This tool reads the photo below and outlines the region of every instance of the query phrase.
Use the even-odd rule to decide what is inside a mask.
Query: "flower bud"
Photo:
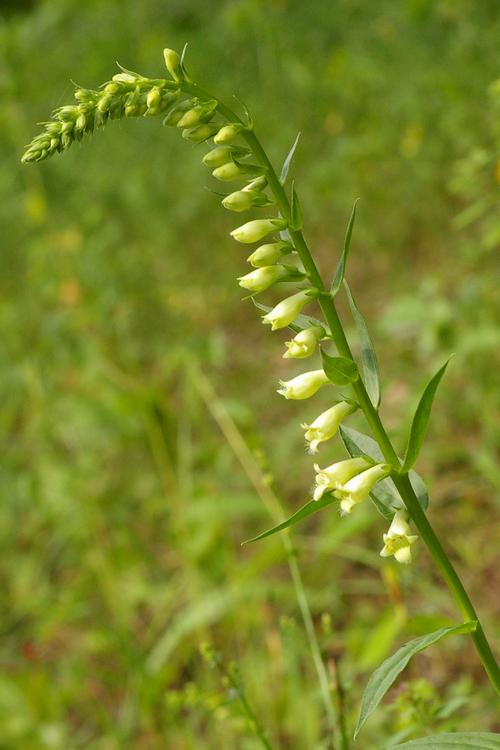
[[[108,84],[104,87],[104,91],[106,94],[113,95],[117,94],[121,89],[121,88],[118,82],[112,82]]]
[[[305,431],[305,439],[309,444],[309,452],[313,454],[317,452],[319,444],[332,438],[338,430],[344,418],[355,411],[355,406],[345,401],[341,401],[321,414],[310,424],[302,424],[301,426]]]
[[[219,145],[232,143],[242,130],[244,126],[240,123],[232,123],[222,127],[219,131],[214,138],[214,142]]]
[[[147,108],[149,109],[157,107],[160,103],[162,98],[160,89],[155,85],[148,93],[146,99]]]
[[[314,500],[320,500],[324,493],[337,489],[354,476],[370,466],[367,460],[362,457],[356,457],[335,463],[323,469],[316,464],[314,467],[316,472],[316,476],[315,480],[316,484],[313,496]]]
[[[319,340],[324,336],[325,332],[321,326],[312,326],[301,331],[290,341],[285,343],[287,349],[282,358],[304,358],[313,354]]]
[[[263,268],[258,268],[243,276],[238,278],[239,285],[253,293],[258,293],[265,290],[274,284],[290,276],[290,271],[283,266],[278,265],[274,265]]]
[[[203,123],[192,128],[186,129],[182,131],[182,137],[190,142],[198,144],[208,140],[213,135],[217,128],[218,127],[207,123]]]
[[[271,265],[278,261],[282,256],[292,252],[293,248],[290,243],[283,241],[279,241],[274,243],[265,244],[256,249],[246,260],[254,267],[262,267]]]
[[[264,189],[268,184],[268,180],[265,175],[261,175],[250,182],[242,189],[245,191],[260,191]]]
[[[221,181],[231,181],[240,179],[246,175],[253,175],[258,174],[261,168],[255,165],[251,165],[236,163],[235,161],[231,161],[213,170],[212,175],[217,179]]]
[[[314,298],[318,293],[314,294],[313,290],[303,290],[285,299],[279,303],[268,313],[262,319],[264,324],[270,324],[273,331],[286,327],[299,315],[304,306]]]
[[[138,77],[130,73],[123,72],[116,74],[112,77],[112,81],[120,83],[135,83],[138,79]]]
[[[411,553],[411,546],[419,538],[415,535],[409,535],[410,529],[405,511],[401,510],[395,513],[393,520],[387,534],[383,534],[384,545],[379,555],[385,557],[393,555],[397,561],[403,564],[409,564],[412,558]]]
[[[235,151],[231,146],[219,146],[205,154],[202,160],[203,164],[213,169],[228,163],[232,162]]]
[[[193,105],[196,100],[186,99],[178,103],[171,109],[167,113],[163,121],[163,126],[176,126],[183,116],[186,111],[193,107]]]
[[[342,487],[335,490],[335,495],[341,500],[340,504],[341,510],[345,513],[350,513],[353,507],[364,500],[372,490],[377,482],[389,475],[390,471],[390,466],[382,463],[365,470],[345,483]]]
[[[237,212],[242,212],[251,208],[254,204],[254,198],[252,192],[248,191],[237,191],[228,195],[222,200],[222,204],[226,209]]]
[[[324,385],[330,382],[323,369],[311,371],[302,374],[288,381],[279,381],[281,388],[276,391],[287,399],[298,400],[302,400],[312,396]]]
[[[178,53],[171,49],[165,48],[163,51],[165,63],[167,69],[172,78],[177,82],[183,81],[184,77],[181,65],[180,57],[179,57]]]
[[[206,122],[212,117],[217,106],[217,100],[211,100],[200,104],[199,104],[188,110],[182,117],[177,124],[177,127],[182,128],[188,128],[192,127],[200,122]],[[217,132],[218,126],[214,132]]]
[[[286,228],[287,224],[285,220],[281,219],[256,219],[248,222],[232,231],[230,234],[235,240],[241,243],[248,244],[259,241],[271,232],[281,231]]]

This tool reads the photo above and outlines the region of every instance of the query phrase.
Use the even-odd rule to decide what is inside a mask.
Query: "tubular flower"
[[[342,400],[318,416],[310,425],[306,424],[300,426],[305,430],[305,438],[309,445],[309,452],[315,454],[320,443],[328,440],[334,436],[338,430],[343,419],[354,411],[356,407],[352,404]]]
[[[283,355],[283,358],[304,358],[313,354],[319,340],[324,336],[325,332],[321,326],[312,326],[301,331],[290,341],[286,343],[287,349]]]
[[[314,293],[310,290],[304,290],[289,297],[279,303],[268,313],[262,319],[264,324],[270,324],[273,331],[286,327],[299,315],[304,306],[314,298]]]
[[[281,219],[269,218],[271,219],[258,219],[250,221],[242,225],[231,232],[231,236],[237,241],[244,244],[248,244],[259,241],[271,232],[281,231],[285,229],[287,225],[285,220]]]
[[[315,468],[316,474],[316,484],[313,495],[314,500],[319,500],[325,492],[329,492],[337,489],[358,473],[368,468],[370,465],[367,460],[361,457],[357,457],[334,463],[322,470],[316,463]]]
[[[383,535],[384,545],[379,556],[386,557],[393,555],[398,562],[404,564],[409,564],[412,558],[411,551],[411,546],[419,537],[415,535],[409,535],[410,529],[405,511],[401,510],[396,512],[387,533]]]
[[[340,506],[343,513],[350,513],[353,507],[363,501],[367,497],[374,487],[377,482],[389,475],[390,471],[389,465],[381,463],[371,467],[361,472],[345,483],[342,487],[337,489],[334,494],[340,499]]]
[[[290,270],[281,265],[274,265],[262,268],[258,268],[243,276],[238,278],[239,285],[253,293],[258,293],[264,291],[274,284],[285,279],[290,276]]]
[[[324,371],[321,368],[320,370],[310,371],[297,376],[289,381],[280,381],[281,388],[276,391],[287,399],[300,400],[308,398],[312,396],[324,385],[330,382]]]
[[[253,267],[262,267],[274,264],[276,262],[280,259],[282,255],[288,254],[294,250],[291,244],[284,241],[274,242],[262,245],[249,256],[247,260]]]

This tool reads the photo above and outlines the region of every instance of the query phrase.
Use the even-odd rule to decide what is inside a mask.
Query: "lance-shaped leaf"
[[[344,278],[344,285],[352,313],[356,326],[361,347],[361,358],[363,374],[363,380],[369,397],[374,407],[378,408],[380,401],[380,384],[378,363],[376,355],[368,330],[366,323],[355,302],[348,285]]]
[[[437,735],[432,735],[391,746],[386,748],[386,750],[500,750],[500,734],[485,732],[461,732],[457,733],[445,733]]]
[[[282,185],[285,184],[289,171],[291,164],[292,164],[296,149],[300,139],[301,133],[299,132],[296,137],[294,142],[289,151],[283,164],[280,175],[280,182]]]
[[[288,325],[288,328],[297,333],[310,327],[315,326],[319,326],[326,330],[326,335],[329,336],[329,331],[324,323],[314,317],[302,314],[299,314],[292,323]],[[251,297],[252,301],[256,308],[266,313],[270,312],[273,308],[258,302],[255,298]]]
[[[352,457],[367,456],[378,463],[386,461],[376,441],[369,436],[349,427],[342,425],[340,429],[341,437],[348,452]],[[405,506],[391,477],[378,482],[370,494],[370,498],[381,515],[387,520],[392,520],[395,512]],[[409,474],[410,483],[424,512],[427,508],[429,501],[427,490],[424,481],[413,469]]]
[[[336,502],[339,502],[331,495],[325,495],[319,501],[311,500],[303,506],[294,514],[284,521],[254,537],[242,543],[245,544],[257,541],[267,537],[292,526],[311,515]]]
[[[334,384],[340,386],[355,382],[359,376],[356,364],[353,360],[343,357],[335,357],[327,354],[321,350],[323,368],[330,381]]]
[[[437,388],[444,374],[450,359],[447,361],[430,381],[426,387],[417,407],[412,423],[410,431],[410,435],[402,469],[403,472],[408,472],[415,462],[422,446],[430,416],[432,405]]]
[[[474,632],[477,626],[477,621],[472,621],[457,626],[445,627],[410,641],[403,646],[394,654],[383,662],[372,674],[363,695],[360,713],[354,735],[355,739],[365,722],[378,705],[398,676],[408,664],[412,657],[448,635]]]
[[[347,260],[349,252],[358,201],[357,199],[353,207],[346,232],[342,254],[337,267],[330,291],[333,298],[337,294],[342,284],[344,278]]]
[[[303,223],[303,217],[297,193],[293,184],[292,183],[291,204],[291,220],[290,225],[292,230],[299,231],[302,229]]]

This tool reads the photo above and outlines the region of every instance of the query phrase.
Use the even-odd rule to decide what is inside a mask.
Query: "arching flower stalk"
[[[349,390],[348,397],[332,389],[332,405],[309,425],[302,425],[312,453],[317,451],[320,444],[331,440],[340,429],[351,458],[317,470],[312,502],[318,509],[326,507],[325,495],[346,514],[370,495],[383,514],[393,519],[384,541],[381,556],[392,556],[404,565],[411,561],[410,547],[416,540],[408,524],[413,522],[456,600],[490,681],[500,693],[500,672],[468,595],[426,516],[427,496],[421,480],[409,474],[422,445],[434,395],[446,365],[428,382],[413,420],[404,461],[399,458],[378,414],[379,388],[375,355],[365,325],[344,278],[355,213],[353,209],[341,258],[329,291],[323,282],[302,231],[302,215],[295,187],[288,191],[285,186],[296,142],[286,160],[279,178],[255,133],[249,113],[241,118],[218,99],[190,80],[181,57],[173,49],[164,51],[165,64],[172,79],[148,78],[124,69],[96,91],[78,88],[74,92],[75,104],[59,107],[25,151],[23,162],[38,162],[62,151],[111,120],[120,118],[163,116],[163,124],[180,130],[183,138],[196,145],[213,139],[214,145],[201,159],[218,181],[239,183],[221,202],[225,208],[238,213],[264,207],[270,215],[250,219],[230,232],[238,243],[251,244],[267,240],[247,257],[252,269],[238,278],[239,285],[256,295],[283,282],[298,285],[297,291],[268,308],[256,303],[265,313],[262,319],[274,332],[290,326],[296,336],[286,343],[285,359],[299,359],[313,355],[319,343],[322,366],[281,382],[279,392],[288,399],[309,399],[326,384]],[[361,376],[336,308],[335,298],[344,285],[363,347]],[[364,416],[372,438],[345,427],[345,421],[357,408]],[[323,320],[302,315],[303,309],[314,303]],[[280,264],[283,255],[291,256],[291,265]],[[334,355],[326,350],[325,344],[336,347]],[[384,492],[379,491],[379,482],[384,482]],[[293,516],[289,523],[295,522],[300,513]]]

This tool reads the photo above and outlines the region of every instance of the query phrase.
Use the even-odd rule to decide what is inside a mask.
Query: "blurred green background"
[[[260,136],[278,165],[300,129],[302,137],[293,171],[302,198],[307,235],[327,277],[333,273],[353,200],[360,198],[348,278],[372,330],[383,373],[382,414],[400,450],[422,385],[452,351],[456,354],[436,401],[429,437],[417,465],[431,488],[430,516],[471,592],[493,642],[499,631],[498,500],[498,327],[500,136],[500,8],[497,0],[329,0],[205,0],[38,0],[0,3],[0,221],[2,241],[0,374],[2,394],[0,745],[1,750],[256,749],[258,745],[230,692],[199,655],[200,643],[210,641],[225,663],[237,662],[251,703],[278,749],[315,750],[331,747],[313,667],[279,538],[241,549],[240,542],[271,523],[248,473],[270,470],[287,513],[306,500],[312,478],[312,460],[304,452],[299,422],[315,418],[320,402],[287,403],[275,395],[276,380],[304,369],[282,361],[282,334],[269,335],[234,281],[245,269],[243,250],[226,236],[237,222],[204,187],[215,188],[200,162],[205,147],[191,147],[157,121],[114,122],[64,155],[38,166],[20,167],[22,150],[54,107],[72,100],[72,81],[93,89],[116,73],[115,60],[148,76],[164,76],[162,48],[189,45],[188,66],[196,80],[229,102],[234,92],[250,106]],[[367,503],[345,521],[328,511],[298,529],[294,541],[325,660],[340,670],[351,729],[369,671],[406,639],[457,620],[458,615],[421,543],[410,570],[378,558],[385,523]],[[493,697],[469,640],[462,636],[440,644],[414,661],[354,746],[372,750],[397,737],[453,730],[499,730]],[[344,456],[335,440],[321,451],[322,464]],[[251,466],[241,466],[241,438],[251,449]]]

